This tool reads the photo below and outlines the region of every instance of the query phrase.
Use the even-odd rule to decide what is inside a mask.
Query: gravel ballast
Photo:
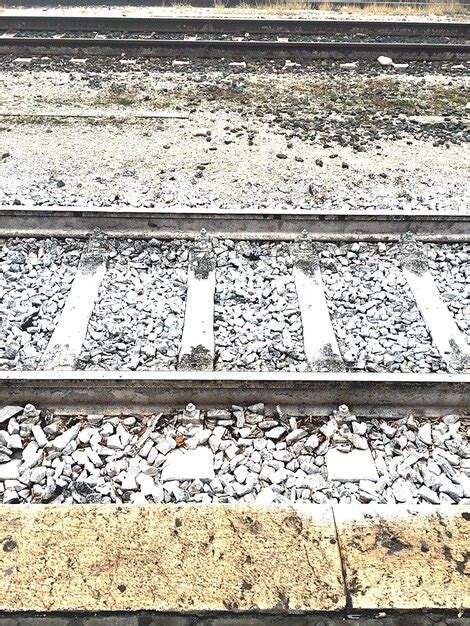
[[[466,338],[468,344],[470,344],[470,245],[453,245],[444,246],[429,245],[426,252],[430,262],[430,270],[443,300],[453,315],[457,325]]]
[[[78,363],[78,369],[129,370],[163,370],[176,368],[186,310],[186,288],[190,243],[183,240],[117,240],[109,240],[106,273],[101,283]],[[435,347],[400,266],[400,248],[396,243],[356,243],[350,244],[317,243],[327,305],[346,371],[421,373],[446,372],[447,368]],[[212,244],[216,260],[216,284],[214,310],[215,370],[290,371],[307,371],[303,342],[303,328],[292,265],[293,243],[266,243],[215,239]],[[36,369],[58,320],[75,275],[83,245],[81,240],[24,240],[4,241],[0,251],[0,332],[0,369]],[[469,338],[468,257],[468,245],[428,245],[423,249],[440,293],[465,337]]]
[[[263,504],[305,502],[316,503],[391,503],[470,504],[470,455],[468,418],[450,414],[434,421],[421,420],[413,416],[395,420],[359,420],[343,405],[327,420],[289,415],[280,410],[268,411],[262,403],[247,407],[235,406],[201,412],[192,404],[178,414],[110,417],[96,415],[65,418],[31,406],[1,408],[0,498],[3,503],[39,502],[61,503],[182,502],[220,503],[241,501]]]
[[[320,254],[325,291],[332,322],[344,360],[351,369],[379,372],[432,372],[447,371],[432,341],[424,321],[399,266],[396,245],[381,243],[377,244],[355,243],[336,246],[330,245],[325,247]]]
[[[40,239],[15,239],[0,241],[0,369],[34,369],[43,353],[47,345],[64,304],[74,278],[81,252],[82,243],[75,240]]]
[[[304,371],[307,365],[303,347],[302,326],[296,290],[292,274],[290,248],[287,244],[262,244],[246,242],[236,243],[224,240],[218,248],[215,303],[215,319],[216,369],[274,370]]]
[[[88,331],[80,357],[80,363],[86,369],[175,369],[184,320],[188,254],[188,244],[184,242],[167,242],[152,240],[148,242],[114,241],[107,273],[100,288],[98,300],[89,324]]]
[[[205,32],[190,34],[170,32],[151,32],[121,31],[105,30],[98,35],[95,31],[64,30],[60,32],[61,38],[99,39],[105,41],[109,39],[137,39],[143,42],[150,40],[180,41],[195,37],[195,40],[214,41],[270,41],[275,42],[281,39],[292,42],[331,42],[392,43],[419,43],[421,35],[382,35],[347,33],[340,32],[328,34],[292,34],[286,33],[284,37],[276,33],[227,33]],[[37,31],[22,30],[15,33],[14,39],[23,38],[52,38],[57,37],[57,32],[45,30]],[[462,43],[461,38],[455,36],[437,35],[431,36],[427,35],[426,43],[435,44]]]

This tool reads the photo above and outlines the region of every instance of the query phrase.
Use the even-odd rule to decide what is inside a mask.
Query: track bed
[[[195,312],[187,298],[189,255],[195,245],[185,241],[111,240],[103,256],[107,268],[94,297],[91,310],[77,310],[77,323],[84,324],[85,337],[78,353],[71,356],[75,366],[81,369],[128,370],[174,370],[181,365],[183,324],[190,330]],[[466,370],[466,361],[452,365],[449,355],[439,352],[431,333],[437,331],[424,320],[400,264],[400,245],[392,243],[355,243],[347,244],[317,244],[326,310],[334,339],[339,343],[338,361],[333,368],[352,371],[420,373]],[[208,369],[228,370],[327,371],[332,366],[308,355],[308,318],[298,302],[303,288],[294,278],[295,244],[221,240],[213,242],[215,294],[206,304],[216,310],[208,321],[215,343]],[[54,330],[70,323],[64,305],[82,279],[76,275],[79,258],[86,259],[87,248],[81,240],[41,239],[3,240],[1,251],[3,297],[1,311],[3,323],[0,350],[0,369],[47,369],[55,361],[43,356],[52,350]],[[430,281],[437,281],[433,298],[440,298],[465,347],[469,338],[469,303],[465,288],[469,253],[468,244],[433,245],[428,248]]]
[[[432,421],[413,417],[380,419],[358,420],[343,406],[329,418],[292,414],[280,409],[273,411],[258,403],[249,407],[222,406],[202,412],[190,405],[183,412],[142,416],[138,414],[65,416],[45,410],[41,413],[32,406],[0,409],[0,414],[13,413],[2,434],[4,450],[0,467],[0,496],[4,504],[35,502],[75,504],[105,503],[252,503],[260,505],[308,503],[325,504],[470,504],[470,474],[469,419],[454,413]]]
[[[468,626],[467,543],[470,502],[469,389],[470,385],[469,214],[465,188],[467,24],[268,20],[50,18],[0,15],[0,79],[0,471],[0,626],[100,626],[335,626],[355,618],[365,626],[406,624]]]

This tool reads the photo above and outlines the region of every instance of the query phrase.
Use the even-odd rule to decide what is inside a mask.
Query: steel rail
[[[115,237],[144,238],[193,238],[203,228],[215,236],[237,239],[270,240],[293,240],[305,228],[317,241],[397,241],[404,232],[411,231],[421,240],[432,242],[470,242],[470,213],[411,211],[397,213],[383,212],[347,211],[324,212],[297,209],[262,211],[212,209],[207,212],[197,212],[191,209],[172,210],[168,208],[143,209],[126,207],[118,208],[58,206],[46,207],[0,206],[0,237],[84,237],[97,227]]]
[[[379,36],[432,36],[469,37],[470,22],[455,22],[393,21],[387,22],[367,20],[338,20],[239,18],[187,17],[128,17],[32,15],[0,15],[0,30],[47,31],[103,31],[189,33],[215,33],[288,34],[318,35],[331,34],[359,34]]]
[[[380,55],[388,55],[397,60],[444,60],[456,58],[468,58],[470,54],[470,44],[379,43],[375,42],[298,42],[261,41],[181,40],[104,39],[78,38],[2,37],[0,41],[0,55],[19,53],[33,56],[47,55],[90,55],[113,56],[127,54],[153,57],[178,56],[209,58],[231,55],[236,57],[279,58],[315,59],[376,58]]]
[[[360,373],[223,372],[125,371],[0,371],[0,405],[21,405],[28,402],[65,414],[99,413],[114,414],[139,411],[178,410],[191,401],[201,408],[263,402],[270,407],[278,405],[303,414],[328,415],[340,404],[350,404],[357,415],[372,417],[396,417],[410,414],[434,416],[453,411],[469,411],[470,375],[462,374],[382,374]]]

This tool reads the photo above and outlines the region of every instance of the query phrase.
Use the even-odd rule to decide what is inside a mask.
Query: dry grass
[[[133,89],[120,88],[117,88],[102,92],[95,94],[84,94],[78,97],[68,98],[50,96],[42,99],[43,104],[66,106],[82,105],[87,106],[112,106],[114,105],[128,107],[142,103],[141,96],[137,90]]]
[[[304,11],[309,10],[309,4],[307,0],[243,0],[235,6],[230,5],[234,0],[212,0],[212,6],[216,11],[225,12],[231,15],[235,13],[246,14],[255,13],[253,14],[274,13],[281,12],[294,14],[300,11]],[[194,10],[194,6],[191,5],[189,0],[163,0],[163,6],[170,6],[174,9],[178,10]]]
[[[402,2],[388,3],[384,2],[367,4],[363,8],[358,6],[342,6],[335,9],[340,13],[350,13],[354,11],[374,15],[442,15],[463,14],[468,12],[465,6],[459,2],[447,1],[442,2],[432,2],[423,4],[403,3]],[[333,3],[323,3],[317,8],[327,11],[334,9]]]
[[[372,114],[404,113],[410,115],[441,115],[451,110],[458,110],[463,113],[468,99],[468,92],[463,85],[433,85],[417,90],[415,84],[404,83],[395,77],[367,77],[354,83],[340,78],[333,84],[315,79],[292,75],[283,77],[282,81],[273,82],[265,77],[254,76],[244,79],[238,78],[235,82],[229,79],[210,84],[195,84],[188,80],[187,84],[178,86],[175,90],[157,90],[144,100],[142,92],[128,87],[81,94],[72,94],[67,98],[43,98],[42,106],[53,105],[67,106],[118,107],[130,110],[134,107],[150,110],[161,109],[172,109],[176,104],[185,108],[207,109],[212,107],[212,102],[229,110],[244,108],[255,111],[257,115],[271,114],[278,118],[300,119],[303,123],[318,116],[323,117],[331,115],[359,115],[359,120]]]
[[[104,106],[112,105],[127,106],[131,106],[138,103],[138,99],[134,93],[127,93],[123,92],[123,93],[101,96],[96,97],[93,101],[93,105]]]
[[[318,0],[313,6],[320,11],[348,14],[358,13],[365,16],[370,15],[419,15],[423,16],[430,15],[468,15],[469,11],[465,5],[457,0],[446,0],[438,1],[432,0],[427,3],[423,0],[417,0],[420,4],[395,1],[388,2],[379,0],[377,3],[371,2],[362,6],[353,4],[339,6],[333,1],[322,2]],[[245,14],[268,13],[277,13],[294,14],[300,12],[310,11],[311,0],[242,0],[235,6],[230,6],[232,0],[213,0],[213,5],[216,10],[221,11],[227,10],[231,14],[239,12]],[[191,5],[184,0],[164,0],[165,3],[179,10],[191,9]],[[311,15],[315,17],[315,10]]]
[[[348,114],[356,111],[374,113],[401,112],[407,114],[421,114],[440,115],[450,109],[463,109],[468,99],[467,89],[457,86],[434,85],[417,93],[415,85],[402,83],[399,79],[391,77],[380,77],[368,78],[351,86],[348,82],[344,84],[340,81],[333,85],[323,82],[311,81],[293,76],[288,80],[275,84],[261,80],[233,83],[221,82],[216,85],[199,86],[196,94],[191,88],[179,92],[180,98],[193,101],[196,97],[200,106],[203,102],[214,102],[231,107],[256,107],[276,115],[285,111],[302,111],[301,115],[314,115],[319,111],[326,113],[335,111]],[[171,94],[166,94],[171,102]],[[162,101],[160,107],[165,108]]]
[[[162,2],[162,6],[167,6],[167,5],[175,9],[185,11],[189,11],[193,8],[190,2],[190,0],[186,1],[187,0],[179,0],[175,1],[169,0],[167,2],[164,0]]]
[[[243,12],[253,12],[262,11],[267,13],[272,12],[276,12],[280,10],[292,12],[306,10],[309,8],[308,0],[254,0],[250,1],[242,1],[236,8]]]

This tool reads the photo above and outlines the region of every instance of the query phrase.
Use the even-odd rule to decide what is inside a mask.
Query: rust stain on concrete
[[[0,508],[0,611],[122,611],[147,610],[188,612],[209,611],[332,611],[344,608],[345,598],[339,552],[331,509],[316,506],[300,508],[262,508],[240,505],[151,505],[147,506],[89,505],[5,505]]]
[[[353,609],[387,609],[464,608],[470,606],[470,507],[458,506],[441,507],[431,506],[410,507],[398,505],[356,507],[336,506],[334,510],[348,592]]]

